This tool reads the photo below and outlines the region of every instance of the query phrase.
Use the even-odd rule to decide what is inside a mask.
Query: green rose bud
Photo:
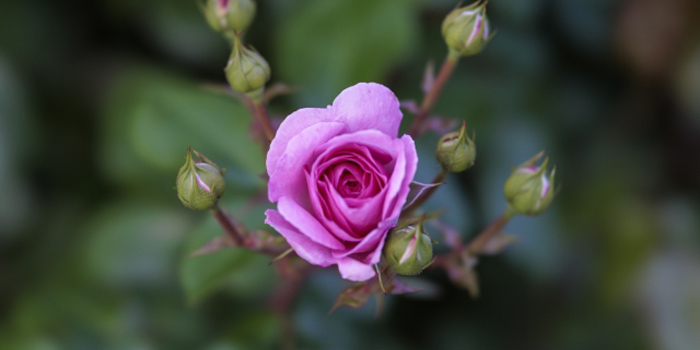
[[[386,262],[397,274],[404,275],[417,275],[431,263],[432,259],[432,242],[429,236],[423,229],[423,222],[421,221],[415,226],[410,226],[398,229],[391,232],[384,248],[384,257]]]
[[[545,153],[541,152],[534,157],[513,170],[504,187],[504,194],[508,202],[509,211],[513,214],[537,215],[542,213],[548,208],[552,201],[554,196],[553,185],[554,187],[555,169],[547,174],[547,167],[549,160],[547,156],[540,167],[535,165]]]
[[[476,154],[476,148],[474,143],[466,134],[466,123],[463,122],[462,127],[459,131],[446,134],[439,140],[436,152],[436,157],[438,161],[444,169],[450,172],[460,172],[465,170],[474,165]]]
[[[211,161],[190,147],[186,157],[186,163],[180,168],[176,182],[176,187],[179,199],[187,207],[194,210],[206,210],[214,207],[224,192],[225,186],[225,182],[222,171]],[[200,160],[196,163],[192,157],[193,152]]]
[[[200,5],[207,21],[211,28],[216,31],[225,33],[227,36],[232,37],[237,33],[244,31],[250,24],[255,16],[256,8],[256,3],[252,0],[207,0],[205,4]]]
[[[248,49],[243,45],[238,37],[235,37],[233,51],[225,71],[229,83],[235,91],[255,96],[260,95],[264,86],[270,78],[270,68],[267,62],[258,52]]]
[[[450,51],[462,56],[468,56],[477,54],[482,51],[490,39],[490,30],[488,18],[486,16],[486,2],[477,1],[477,2],[465,7],[457,8],[448,14],[442,25],[442,34]]]

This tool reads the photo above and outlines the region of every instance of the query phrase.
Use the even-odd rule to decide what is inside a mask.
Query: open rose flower
[[[328,108],[309,108],[297,110],[284,120],[270,146],[266,162],[269,179],[269,201],[277,203],[277,210],[268,209],[266,222],[282,234],[297,254],[312,264],[326,266],[337,264],[342,277],[354,281],[367,280],[375,275],[373,265],[379,262],[388,231],[396,225],[416,170],[418,160],[413,139],[408,135],[398,138],[398,130],[402,117],[396,96],[386,87],[373,83],[361,83],[344,90]]]

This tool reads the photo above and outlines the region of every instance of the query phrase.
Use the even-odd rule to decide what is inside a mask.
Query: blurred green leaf
[[[234,171],[238,176],[229,179],[240,185],[248,186],[262,183],[254,175],[263,172],[264,156],[259,146],[249,138],[248,131],[251,118],[248,111],[236,98],[209,90],[171,73],[150,68],[137,67],[126,69],[113,85],[104,108],[103,135],[100,156],[103,170],[109,178],[123,184],[154,184],[162,188],[174,181],[177,170],[183,163],[187,147],[192,146],[222,166]]]
[[[110,286],[124,288],[138,286],[155,286],[164,284],[173,279],[174,264],[178,246],[183,235],[190,225],[190,217],[181,213],[186,209],[178,210],[169,209],[160,203],[148,203],[141,199],[132,199],[114,204],[98,212],[92,219],[85,229],[89,233],[86,244],[86,266],[96,279]]]
[[[0,53],[0,98],[0,190],[3,194],[0,198],[0,239],[11,237],[29,220],[34,198],[27,182],[26,169],[27,160],[40,143],[41,138],[37,135],[30,101],[27,97],[24,85],[24,81],[3,58]]]
[[[22,337],[12,336],[8,336],[0,335],[0,348],[5,349],[15,349],[38,350],[57,350],[62,348],[58,344],[54,342],[49,339],[38,336]]]
[[[291,13],[285,13],[278,31],[277,46],[277,54],[272,58],[273,66],[279,68],[281,77],[286,83],[303,85],[305,89],[301,93],[303,105],[316,105],[329,103],[339,91],[360,81],[382,81],[388,69],[413,51],[415,47],[415,41],[418,36],[415,20],[416,0],[372,0],[338,1],[314,0],[303,2],[303,5]]]
[[[210,216],[197,228],[191,233],[183,251],[180,272],[180,277],[189,302],[195,303],[214,292],[219,288],[229,286],[228,290],[234,294],[249,297],[253,297],[261,291],[270,286],[275,277],[273,268],[269,264],[272,258],[267,256],[252,252],[239,248],[225,248],[214,253],[192,257],[188,256],[215,237],[223,236],[223,232],[215,220]],[[239,202],[226,207],[237,208],[231,213],[234,218],[241,221],[249,229],[255,229],[263,226],[264,217],[263,213],[267,206],[253,206],[249,212],[244,212],[245,207]]]

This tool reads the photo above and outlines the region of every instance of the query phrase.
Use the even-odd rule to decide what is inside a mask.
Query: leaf
[[[518,238],[512,235],[506,234],[501,233],[493,237],[485,244],[481,250],[477,253],[485,255],[495,255],[501,252],[510,245],[518,241]]]
[[[213,217],[209,216],[194,231],[189,233],[180,265],[180,279],[189,303],[196,303],[218,290],[225,289],[236,295],[250,297],[258,295],[265,289],[271,286],[275,279],[274,270],[268,265],[269,256],[251,252],[241,248],[223,249],[213,253],[194,257],[190,257],[188,253],[204,245],[217,237],[223,237],[224,233]],[[263,226],[264,213],[268,205],[258,205],[251,211],[246,211],[244,216],[245,204],[240,200],[232,204],[221,203],[235,219],[246,226],[254,229]],[[252,234],[258,230],[248,231]]]
[[[426,65],[423,77],[421,84],[421,88],[424,94],[426,94],[431,90],[433,86],[435,81],[434,62],[433,60],[429,60]]]
[[[120,184],[168,190],[162,183],[173,182],[177,170],[182,164],[187,147],[192,146],[228,170],[225,174],[228,184],[247,188],[260,187],[263,182],[255,175],[264,171],[264,156],[259,146],[250,140],[248,133],[251,118],[247,109],[233,96],[216,92],[169,72],[145,67],[131,67],[120,73],[107,95],[107,101],[103,107],[102,134],[100,148],[100,158],[103,172],[107,177]]]
[[[375,281],[368,281],[370,282],[365,282],[348,287],[341,291],[329,313],[330,314],[338,308],[342,306],[351,307],[349,308],[357,309],[366,304],[372,294],[374,294],[372,286]]]
[[[478,276],[474,268],[476,265],[477,259],[465,253],[458,259],[451,259],[442,265],[446,270],[451,281],[457,285],[468,290],[473,299],[479,296],[480,292]]]
[[[150,202],[141,198],[133,198],[114,203],[98,211],[89,221],[85,229],[89,234],[85,247],[85,261],[83,265],[94,277],[109,286],[116,287],[137,286],[141,287],[154,286],[169,283],[174,267],[172,257],[177,253],[183,236],[191,225],[191,216],[182,214],[183,208],[169,208],[158,201]]]
[[[390,290],[390,294],[395,295],[409,294],[412,293],[419,292],[422,290],[418,289],[417,289],[410,285],[395,278],[393,278],[391,283]]]
[[[442,220],[435,220],[431,222],[441,233],[447,246],[453,249],[462,246],[462,240],[460,232],[455,229],[449,225],[445,224]]]
[[[404,109],[410,113],[412,114],[416,114],[419,112],[419,108],[416,101],[414,100],[403,100],[401,101],[400,102],[400,108]]]
[[[306,87],[300,94],[302,105],[316,106],[329,104],[342,89],[362,81],[382,81],[389,69],[412,52],[416,46],[417,28],[417,0],[386,0],[382,1],[368,0],[342,1],[310,0],[299,2],[300,6],[293,7],[286,11],[280,11],[279,25],[275,53],[282,59],[276,60],[281,80],[293,84],[298,84]]]
[[[407,198],[406,203],[403,208],[405,208],[409,206],[425,191],[431,188],[434,188],[444,184],[444,182],[429,184],[425,184],[418,182],[414,181],[409,185],[410,187],[409,192]]]
[[[459,125],[459,121],[454,119],[441,116],[437,115],[430,115],[427,120],[425,128],[439,135],[443,135],[452,131]]]
[[[189,254],[189,258],[195,257],[201,255],[205,255],[215,253],[222,249],[232,247],[229,240],[224,236],[217,236],[212,239],[206,243],[201,247],[195,251]]]

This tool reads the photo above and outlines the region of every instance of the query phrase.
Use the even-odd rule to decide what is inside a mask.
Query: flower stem
[[[239,247],[244,246],[244,239],[242,235],[237,228],[235,221],[223,212],[217,203],[215,208],[211,211],[213,215],[217,221],[231,241],[234,246]]]
[[[467,248],[467,252],[473,255],[478,255],[484,248],[488,244],[490,240],[501,232],[504,226],[508,223],[512,216],[508,211],[507,211],[498,217],[486,228],[480,233],[468,244]]]
[[[413,203],[404,209],[401,216],[405,217],[409,215],[418,208],[426,201],[430,198],[437,188],[438,187],[431,187],[422,192],[419,197],[415,199]],[[434,178],[431,183],[439,183],[444,181],[448,175],[448,171],[442,168]]]
[[[424,97],[420,109],[416,115],[407,133],[409,135],[413,137],[420,136],[421,130],[424,122],[429,113],[431,112],[441,93],[445,85],[449,79],[457,64],[459,59],[459,55],[450,50],[441,67],[437,77],[432,87]]]
[[[255,117],[260,123],[262,127],[268,142],[272,141],[275,135],[275,132],[273,128],[265,105],[261,98],[252,99],[252,111]]]

